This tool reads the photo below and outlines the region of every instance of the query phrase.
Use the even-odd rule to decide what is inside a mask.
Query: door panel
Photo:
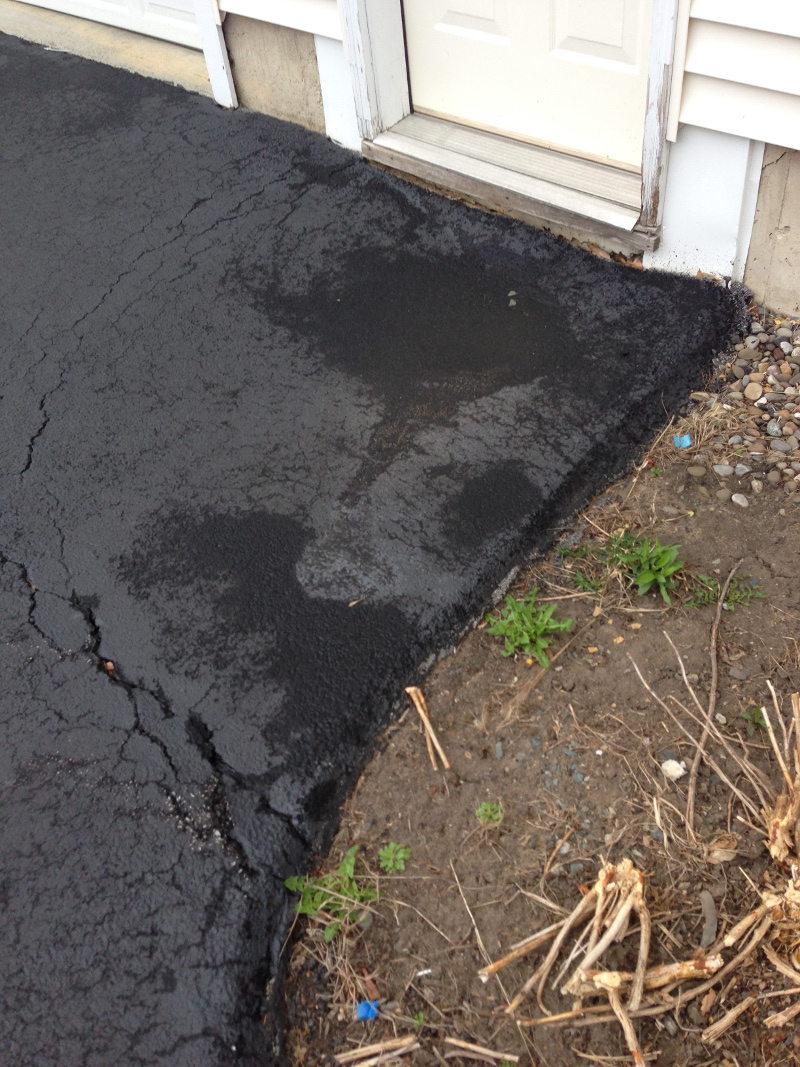
[[[115,3],[110,0],[22,0],[37,6],[155,37],[198,49],[201,45],[192,0],[119,0]]]
[[[404,6],[412,100],[415,109],[611,161],[640,167],[646,106],[652,0],[403,0]]]

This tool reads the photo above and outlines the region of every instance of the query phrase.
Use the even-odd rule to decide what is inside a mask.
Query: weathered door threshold
[[[480,205],[537,224],[551,224],[617,239],[634,251],[654,250],[658,245],[658,235],[637,226],[641,210],[641,176],[638,172],[584,159],[426,115],[414,113],[362,145],[363,154],[369,160],[470,199]]]

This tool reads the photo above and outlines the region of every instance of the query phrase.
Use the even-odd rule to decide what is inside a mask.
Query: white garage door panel
[[[150,0],[126,0],[116,3],[105,0],[22,0],[36,6],[83,18],[169,41],[197,49],[202,47],[195,19],[192,0],[159,0],[158,4]]]

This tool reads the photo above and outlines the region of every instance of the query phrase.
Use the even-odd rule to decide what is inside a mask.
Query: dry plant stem
[[[545,960],[528,980],[517,995],[508,1005],[505,1010],[505,1014],[512,1014],[519,1006],[541,976],[546,977],[552,967],[565,940],[572,928],[586,918],[593,909],[597,895],[597,891],[594,887],[579,903],[570,915],[564,920],[560,931]]]
[[[418,687],[407,687],[405,691],[409,695],[419,714],[428,736],[433,744],[441,759],[445,769],[450,769],[451,766],[441,746],[430,721],[427,711],[423,694]]]
[[[504,957],[479,970],[479,977],[485,982],[490,976],[519,959],[524,957],[554,938],[563,924],[562,921],[534,935],[518,946]]]
[[[518,1026],[528,1028],[543,1026],[552,1026],[556,1028],[591,1026],[615,1021],[617,1017],[613,1014],[608,1014],[606,1005],[598,1005],[566,1013],[537,1019],[517,1019]],[[645,1008],[628,1013],[630,1019],[647,1018],[669,1013],[675,1009],[674,1002]],[[598,1014],[603,1012],[607,1014]]]
[[[426,745],[432,768],[435,772],[439,769],[435,751],[429,733],[424,729]]]
[[[655,451],[662,441],[669,433],[675,421],[674,415],[667,425],[658,435],[648,450],[648,455],[645,459],[636,469],[636,474],[623,502],[620,508],[624,509],[637,483],[640,474],[651,465],[647,461],[651,458],[650,454]]]
[[[463,902],[472,924],[480,950],[487,964],[491,964],[491,959],[486,949],[478,927],[462,889],[461,884],[456,873],[454,865],[451,859],[450,866]]]
[[[516,1055],[508,1053],[498,1053],[478,1045],[470,1043],[451,1037],[446,1037],[443,1043],[468,1051],[479,1053],[493,1060],[504,1061],[515,1063],[519,1062],[520,1057]]]
[[[747,997],[742,1002],[731,1009],[718,1021],[702,1032],[701,1041],[705,1044],[710,1044],[718,1040],[736,1021],[750,1006],[756,1002],[755,997]]]
[[[561,849],[575,831],[575,827],[569,827],[563,838],[559,840],[549,857],[545,865],[540,881],[540,888],[543,888],[545,880],[551,869]]]
[[[456,947],[453,941],[438,927],[414,906],[398,899],[394,898],[382,897],[385,902],[396,905],[408,908],[412,910],[436,932],[453,947]]]
[[[338,1063],[343,1065],[352,1063],[371,1055],[408,1048],[415,1043],[416,1038],[412,1036],[391,1039],[360,1047],[333,1057]]]
[[[685,666],[677,649],[668,634],[664,632],[666,638],[675,653],[684,682],[702,718],[698,719],[678,701],[675,702],[695,721],[702,725],[707,724],[716,741],[723,747],[728,755],[737,763],[748,778],[756,791],[762,805],[766,804],[762,794],[762,790],[774,797],[774,791],[770,782],[746,760],[742,760],[731,746],[725,737],[718,729],[713,721],[709,719],[686,675]],[[693,744],[697,745],[696,741],[687,734]]]
[[[775,905],[763,903],[760,905],[731,928],[722,940],[722,947],[732,947],[755,923],[762,919]]]
[[[543,668],[530,680],[524,683],[508,703],[502,720],[505,724],[512,719],[545,676],[550,668],[557,660],[565,652],[585,633],[594,625],[596,618],[593,617],[588,623],[577,632],[550,658],[547,666]]]
[[[640,1006],[643,993],[649,953],[652,930],[649,912],[644,900],[643,887],[642,881],[636,891],[636,898],[634,902],[634,908],[640,922],[640,945],[636,971],[627,1006],[631,1010],[637,1010]]]
[[[769,944],[762,944],[762,950],[776,969],[782,974],[796,984],[800,985],[800,973],[789,964],[782,960]]]
[[[377,1067],[382,1064],[393,1062],[400,1057],[417,1050],[421,1047],[419,1042],[415,1042],[400,1050],[383,1053],[371,1058],[359,1061],[358,1067]]]
[[[674,982],[701,978],[705,978],[719,970],[723,965],[722,956],[716,955],[694,960],[687,960],[649,968],[645,974],[644,989],[650,991],[660,988]],[[601,988],[610,988],[617,980],[621,985],[632,981],[634,976],[631,972],[585,971],[581,969],[582,982],[592,983],[595,992]]]
[[[695,840],[694,825],[695,799],[700,762],[703,758],[707,739],[716,704],[718,680],[718,667],[717,644],[722,611],[732,579],[744,560],[740,559],[731,570],[721,590],[711,634],[710,658],[711,662],[711,681],[705,723],[699,744],[691,766],[688,787],[686,814],[686,824],[692,840]]]
[[[794,782],[790,774],[780,751],[769,716],[765,706],[761,710],[766,724],[769,738],[774,752],[785,781],[791,793],[794,786]],[[777,720],[782,723],[777,695],[770,680],[767,680],[766,683],[770,691],[775,709]]]
[[[622,1003],[618,992],[612,989],[608,991],[609,1002],[622,1027],[629,1050],[637,1067],[641,1067],[644,1063],[644,1058],[631,1019]]]
[[[766,915],[754,933],[749,943],[730,961],[711,978],[680,997],[680,1003],[684,1004],[704,993],[738,967],[755,949],[766,934],[772,924],[772,919],[770,915]],[[665,991],[670,992],[673,987],[669,986]]]
[[[786,1025],[800,1014],[800,1001],[796,1003],[783,1011],[769,1016],[764,1020],[766,1027],[771,1028],[782,1027]]]
[[[675,714],[646,681],[634,659],[629,653],[628,657],[639,679],[646,690],[673,720],[684,735],[697,748],[699,743],[680,721]],[[729,779],[717,762],[705,755],[706,762],[721,779],[737,796],[754,817],[760,819],[761,813],[749,798],[742,794]],[[731,748],[729,753],[745,772],[760,797],[762,793],[754,781],[748,764],[739,758]],[[696,718],[678,701],[679,706],[691,717]]]

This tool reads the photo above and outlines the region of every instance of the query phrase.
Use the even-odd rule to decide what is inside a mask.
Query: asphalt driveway
[[[0,36],[0,457],[3,644],[0,650],[0,973],[4,987],[0,1045],[5,1067],[264,1064],[279,1054],[279,951],[290,905],[281,883],[325,843],[340,803],[403,688],[473,618],[514,563],[552,536],[550,528],[621,470],[649,429],[699,380],[738,312],[733,296],[714,285],[637,272],[590,257],[525,226],[467,209],[377,171],[317,135],[243,110],[230,113],[176,88]]]

